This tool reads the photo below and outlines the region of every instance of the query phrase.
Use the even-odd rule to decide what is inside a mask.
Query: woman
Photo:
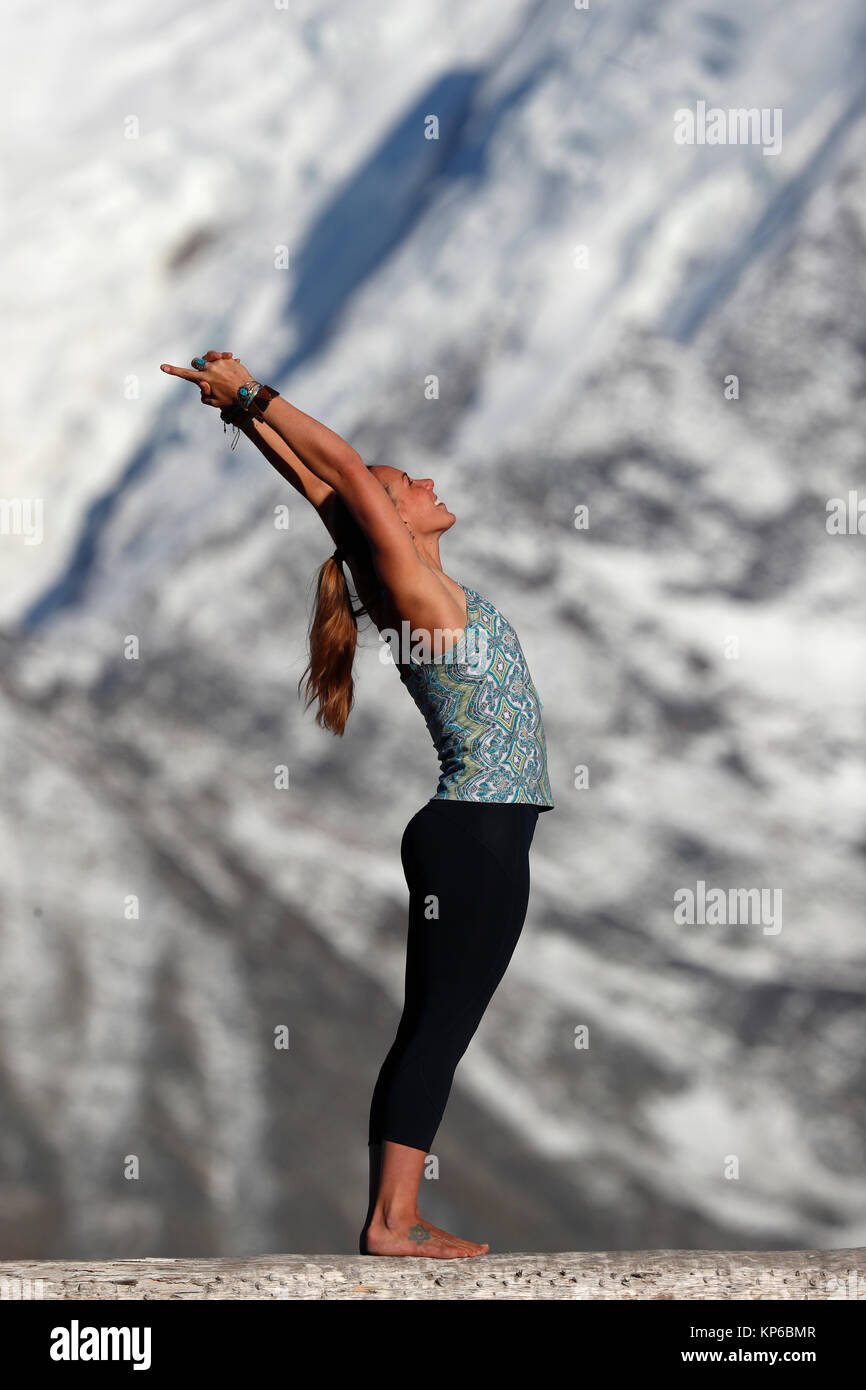
[[[305,687],[308,705],[317,700],[319,724],[342,735],[352,705],[357,616],[366,612],[391,643],[398,673],[424,716],[441,760],[438,790],[407,824],[400,852],[410,896],[404,1006],[396,1036],[379,1074],[371,1104],[369,1129],[370,1203],[359,1243],[360,1253],[454,1258],[483,1255],[490,1247],[453,1236],[422,1219],[417,1204],[423,1167],[446,1106],[453,1075],[512,956],[524,922],[529,892],[529,851],[539,813],[552,808],[540,703],[514,629],[490,602],[443,572],[438,543],[456,519],[433,491],[433,483],[387,466],[368,467],[344,440],[256,380],[231,353],[209,351],[186,369],[163,364],[163,370],[198,384],[203,403],[220,409],[223,420],[238,426],[291,484],[316,508],[338,548],[320,568]],[[354,610],[343,564],[347,564],[362,607]]]

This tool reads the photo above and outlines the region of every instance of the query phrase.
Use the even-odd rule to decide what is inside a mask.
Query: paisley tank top
[[[467,600],[466,628],[452,647],[426,661],[409,660],[398,664],[399,675],[422,713],[438,753],[441,771],[434,799],[452,799],[475,802],[530,803],[545,811],[554,807],[549,782],[545,733],[541,716],[542,704],[534,685],[516,632],[501,612],[477,592],[461,584]]]

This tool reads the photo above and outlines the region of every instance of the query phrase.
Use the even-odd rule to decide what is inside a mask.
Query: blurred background
[[[368,629],[358,654],[356,706],[342,741],[320,730],[297,698],[315,570],[332,547],[315,513],[188,387],[157,368],[226,349],[374,461],[430,478],[459,520],[442,546],[447,571],[494,600],[517,627],[544,704],[555,809],[538,823],[529,916],[512,965],[459,1069],[421,1204],[429,1220],[500,1250],[841,1247],[866,1244],[864,645],[863,536],[828,531],[828,503],[864,486],[866,148],[864,15],[858,1],[710,4],[703,0],[494,0],[372,0],[49,5],[36,26],[24,0],[9,0],[2,77],[4,445],[0,550],[0,912],[0,1258],[354,1252],[366,1205],[368,1100],[400,1015],[407,898],[398,852],[404,825],[435,789],[439,766],[422,720]],[[675,112],[701,104],[781,112],[781,147],[676,142]],[[775,924],[677,922],[675,894],[698,886],[776,894]]]

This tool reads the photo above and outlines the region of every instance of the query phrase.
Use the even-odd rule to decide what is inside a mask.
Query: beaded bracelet
[[[237,404],[234,404],[220,411],[220,417],[224,424],[224,435],[227,425],[232,425],[234,432],[231,447],[232,452],[236,448],[240,435],[242,422],[248,413]]]

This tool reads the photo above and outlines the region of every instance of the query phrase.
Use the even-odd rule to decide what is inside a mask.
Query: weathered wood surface
[[[42,1298],[46,1300],[255,1299],[399,1299],[778,1300],[866,1299],[866,1249],[842,1249],[825,1251],[742,1252],[664,1251],[489,1255],[469,1260],[439,1261],[423,1258],[267,1255],[243,1258],[155,1258],[99,1262],[12,1261],[0,1263],[0,1298]]]

